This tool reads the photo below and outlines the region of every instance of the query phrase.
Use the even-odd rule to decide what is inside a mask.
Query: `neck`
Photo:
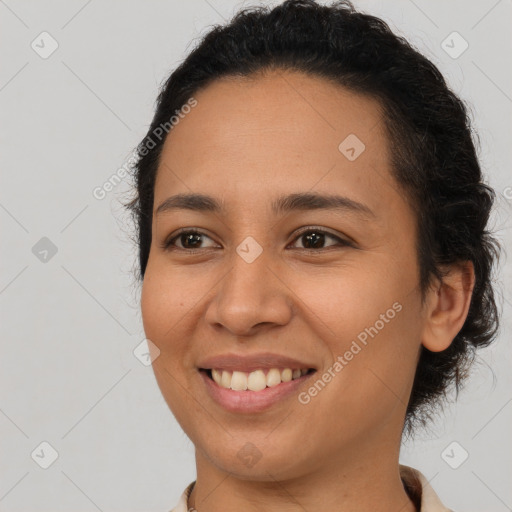
[[[299,475],[280,475],[278,470],[263,471],[256,477],[239,476],[221,470],[196,450],[197,479],[189,499],[188,509],[192,508],[200,512],[219,512],[229,510],[284,512],[318,512],[328,510],[335,510],[341,512],[373,512],[377,510],[384,512],[416,512],[416,508],[409,497],[400,478],[398,458],[398,449],[394,455],[385,457],[381,451],[369,450],[366,455],[358,448],[358,452],[351,455],[346,453],[323,461],[316,467],[305,468]]]

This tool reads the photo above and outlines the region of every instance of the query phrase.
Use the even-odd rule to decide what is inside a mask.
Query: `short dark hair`
[[[443,266],[469,260],[474,264],[475,282],[468,314],[463,326],[447,350],[434,353],[422,346],[403,429],[410,432],[417,423],[425,424],[452,384],[457,392],[473,359],[475,348],[486,346],[495,338],[498,330],[498,313],[491,282],[493,265],[499,257],[499,244],[486,228],[495,196],[494,190],[484,183],[472,138],[472,129],[465,105],[449,88],[437,67],[402,38],[394,34],[382,19],[357,11],[349,1],[339,1],[330,6],[319,5],[314,0],[288,0],[272,8],[259,6],[242,9],[227,25],[215,25],[164,83],[157,98],[155,115],[146,135],[137,148],[137,161],[133,169],[135,196],[126,206],[131,210],[136,227],[139,252],[139,280],[143,280],[150,249],[155,178],[165,137],[155,140],[154,131],[167,123],[193,95],[217,79],[224,77],[244,78],[273,70],[292,70],[328,80],[352,91],[377,99],[382,107],[383,119],[391,150],[393,176],[417,214],[419,281],[423,301],[434,278],[443,279]]]

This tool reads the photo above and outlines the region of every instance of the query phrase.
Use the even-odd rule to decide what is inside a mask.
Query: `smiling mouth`
[[[290,368],[262,368],[251,372],[222,370],[223,369],[206,369],[200,368],[200,371],[204,373],[219,386],[225,389],[230,389],[236,391],[260,391],[268,387],[275,387],[282,383],[300,379],[317,371],[313,368],[292,369]]]

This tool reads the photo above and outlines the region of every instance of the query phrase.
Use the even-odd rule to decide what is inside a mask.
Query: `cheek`
[[[386,416],[401,400],[406,403],[410,385],[414,375],[420,342],[421,319],[419,315],[419,293],[415,283],[415,268],[413,263],[407,267],[391,263],[389,257],[380,261],[377,257],[371,264],[346,267],[335,276],[315,276],[314,280],[295,280],[293,289],[306,306],[303,310],[319,339],[332,357],[327,366],[336,376],[328,386],[329,390],[325,395],[325,404],[330,407],[334,403],[344,406],[343,410],[359,414],[367,414],[361,404],[371,405],[371,409],[376,417]],[[330,366],[342,357],[342,370],[338,364],[338,371]]]
[[[153,362],[155,374],[167,378],[165,374],[168,370],[177,378],[181,379],[186,378],[184,374],[189,372],[193,365],[194,358],[196,354],[190,344],[190,340],[200,320],[201,308],[201,298],[206,290],[204,279],[191,275],[190,268],[183,270],[171,266],[162,258],[155,257],[148,262],[141,293],[141,311],[144,330],[146,337],[154,343],[160,351],[159,356]]]
[[[156,380],[164,398],[173,414],[180,419],[184,400],[182,389],[186,386],[186,377],[183,370],[183,364],[186,358],[186,342],[187,338],[179,321],[184,318],[185,312],[180,305],[183,301],[179,293],[176,293],[176,284],[159,270],[154,263],[148,263],[141,291],[141,311],[144,330],[146,336],[159,350],[158,356],[153,360],[152,365]]]
[[[177,357],[182,349],[177,332],[177,326],[179,326],[179,319],[184,317],[184,312],[180,306],[182,301],[176,292],[174,283],[166,279],[162,279],[160,274],[155,272],[148,266],[143,283],[141,297],[141,309],[142,319],[145,336],[155,344],[160,351],[159,356],[153,362],[155,373],[161,368],[165,367],[172,371],[176,371],[174,362],[182,358]]]
[[[344,351],[344,346],[366,329],[378,322],[378,327],[387,326],[402,314],[396,311],[415,298],[415,283],[413,273],[401,266],[389,264],[389,258],[381,257],[372,257],[373,261],[359,262],[313,275],[298,277],[291,274],[287,276],[295,295],[301,299],[296,304],[303,304],[302,313],[316,326],[319,333],[325,333],[325,342],[330,344],[333,349]]]
[[[148,265],[142,287],[141,300],[141,310],[143,325],[147,337],[155,342],[159,341],[167,323],[163,314],[164,311],[169,308],[169,304],[166,304],[168,300],[165,293],[165,289],[157,280],[153,278],[153,273]],[[157,343],[159,347],[161,343]]]
[[[193,304],[193,293],[187,290],[194,289],[186,286],[186,282],[176,272],[172,272],[159,262],[149,260],[142,287],[141,300],[141,311],[144,329],[148,338],[152,336],[165,344],[166,340],[171,338],[175,327],[191,308]]]

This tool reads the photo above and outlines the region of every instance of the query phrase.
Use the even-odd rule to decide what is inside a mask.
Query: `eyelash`
[[[294,243],[301,237],[307,234],[312,233],[323,234],[338,241],[338,246],[333,246],[317,249],[305,248],[300,250],[311,252],[318,252],[332,249],[332,247],[355,247],[350,241],[341,238],[323,229],[310,226],[298,232],[293,241]],[[211,238],[207,234],[193,228],[182,228],[175,234],[171,238],[166,240],[161,244],[161,248],[165,250],[176,250],[191,253],[197,253],[197,252],[208,248],[193,249],[176,247],[174,243],[179,237],[185,234],[195,234],[204,236]]]

